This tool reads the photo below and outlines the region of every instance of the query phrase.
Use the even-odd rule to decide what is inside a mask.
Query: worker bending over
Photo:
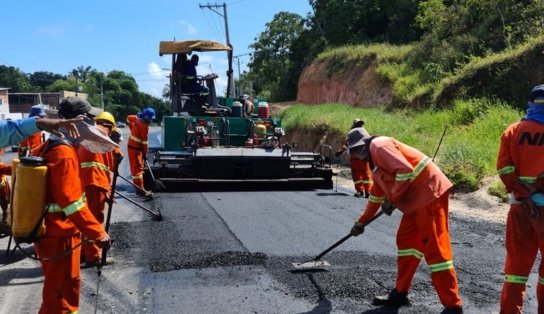
[[[541,257],[544,252],[544,212],[542,208],[544,204],[544,147],[542,143],[544,131],[544,85],[540,85],[533,88],[529,97],[527,115],[519,121],[508,126],[501,136],[498,157],[496,166],[500,177],[511,197],[510,204],[510,209],[507,216],[505,241],[506,257],[504,269],[505,277],[502,289],[500,308],[500,313],[521,313],[527,280],[539,250]],[[538,271],[538,281],[536,285],[536,293],[538,305],[538,313],[544,313],[544,263],[541,259]]]
[[[370,137],[358,127],[349,132],[348,137],[349,150],[359,159],[368,161],[374,165],[372,177],[374,181],[366,207],[352,228],[351,235],[356,236],[364,232],[364,225],[372,219],[380,207],[389,216],[396,207],[403,213],[397,234],[398,257],[397,262],[398,272],[395,288],[386,296],[376,296],[372,304],[399,308],[410,303],[408,293],[415,273],[422,257],[424,257],[431,271],[432,282],[441,302],[444,306],[443,314],[456,313],[463,313],[461,300],[458,290],[458,284],[453,262],[448,223],[448,214],[449,190],[452,184],[431,159],[416,149],[389,137],[382,136]]]
[[[136,115],[128,115],[127,120],[131,133],[127,143],[129,162],[133,183],[141,188],[136,190],[136,193],[141,196],[149,197],[152,193],[148,192],[144,192],[144,183],[143,179],[144,161],[147,157],[149,125],[152,121],[156,119],[154,108],[145,108],[144,110]]]

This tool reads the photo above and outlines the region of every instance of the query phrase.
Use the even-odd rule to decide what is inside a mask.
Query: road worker
[[[496,168],[499,175],[511,196],[510,209],[507,216],[505,241],[506,253],[506,258],[504,270],[505,276],[501,294],[500,313],[521,313],[527,280],[532,268],[538,251],[543,255],[544,251],[544,204],[544,147],[542,143],[544,131],[544,85],[540,85],[533,88],[529,97],[527,115],[519,121],[508,126],[501,136]],[[536,285],[538,308],[538,313],[544,313],[544,261],[541,260],[538,270],[538,281]]]
[[[48,170],[47,177],[47,204],[45,218],[46,234],[35,243],[35,250],[40,260],[44,277],[44,282],[40,314],[51,313],[77,313],[79,306],[79,300],[81,280],[80,273],[80,247],[81,241],[80,232],[100,245],[108,248],[111,243],[110,238],[102,226],[94,217],[87,206],[79,177],[79,161],[74,143],[81,140],[81,145],[88,145],[90,139],[74,138],[65,133],[66,140],[60,139],[56,136],[52,135],[48,140],[33,151],[33,155],[43,157]],[[88,102],[76,97],[67,97],[59,104],[59,117],[68,119],[83,115],[86,121],[93,115],[98,114],[100,110],[91,106]]]
[[[156,119],[154,108],[145,108],[144,110],[136,115],[128,115],[127,120],[131,133],[127,143],[129,162],[133,183],[142,189],[137,189],[136,193],[141,196],[149,197],[152,193],[148,192],[144,192],[143,169],[144,171],[144,159],[147,158],[149,124]]]
[[[18,153],[20,157],[27,156],[35,147],[39,145],[43,142],[42,137],[42,132],[38,131],[31,136],[23,140],[19,145]],[[30,112],[29,117],[36,117],[36,119],[44,118],[46,115],[45,111],[40,105],[36,105],[31,107],[31,111]]]
[[[99,154],[90,152],[81,145],[77,149],[80,166],[80,175],[83,188],[86,196],[88,208],[99,223],[104,224],[104,213],[105,203],[110,199],[111,185],[111,173],[113,165],[113,152]],[[102,250],[98,247],[97,243],[91,242],[84,238],[82,248],[82,260],[84,260],[86,268],[96,266],[100,263]],[[109,137],[115,128],[115,120],[112,114],[108,112],[102,112],[94,118],[98,129]],[[105,263],[110,265],[113,261],[109,256]]]
[[[390,137],[380,136],[369,136],[360,127],[348,132],[348,148],[358,159],[370,161],[374,166],[372,176],[374,181],[366,207],[352,228],[351,235],[356,236],[364,232],[364,226],[377,212],[380,206],[385,213],[390,214],[396,207],[403,213],[397,234],[398,259],[398,273],[395,287],[387,296],[376,296],[372,304],[399,308],[410,303],[408,295],[412,280],[422,257],[424,257],[431,271],[432,282],[441,302],[446,307],[441,313],[463,313],[455,270],[453,265],[448,223],[448,214],[449,190],[453,185],[431,160],[419,151]]]
[[[370,190],[372,185],[372,179],[370,166],[368,161],[364,161],[356,158],[354,154],[350,153],[350,158],[351,172],[354,185],[356,191],[354,196],[359,197],[363,197],[368,198],[370,194]],[[352,130],[356,128],[362,128],[364,133],[368,135],[368,132],[364,128],[364,121],[360,119],[354,119],[352,124],[351,129]],[[340,149],[336,151],[335,156],[340,157],[348,148],[347,138],[346,141]]]

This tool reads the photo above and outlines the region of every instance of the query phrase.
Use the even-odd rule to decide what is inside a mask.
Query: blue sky
[[[234,48],[234,56],[248,53],[250,46],[277,12],[286,11],[305,17],[311,10],[308,0],[236,0],[221,2],[214,2],[190,0],[114,0],[74,1],[62,0],[44,1],[19,0],[3,2],[0,23],[0,64],[16,67],[26,73],[41,71],[66,74],[79,66],[90,66],[99,71],[121,70],[133,75],[142,91],[159,97],[166,82],[167,71],[161,69],[170,68],[170,56],[159,57],[158,52],[160,40],[208,39],[226,43],[223,17],[208,9],[201,9],[199,5],[226,3],[230,41]],[[200,54],[199,74],[214,72],[219,75],[218,90],[223,91],[226,85],[225,73],[227,68],[225,52]],[[242,73],[248,60],[248,56],[242,56],[239,61]],[[237,61],[233,60],[233,67],[236,78],[238,74]],[[215,10],[222,14],[222,7]]]

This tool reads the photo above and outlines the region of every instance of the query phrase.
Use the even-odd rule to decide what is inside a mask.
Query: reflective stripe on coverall
[[[505,185],[508,192],[514,193],[507,219],[506,226],[506,257],[504,269],[505,279],[501,294],[501,313],[521,313],[527,280],[536,257],[538,251],[544,256],[544,210],[540,212],[540,218],[531,217],[518,203],[518,199],[529,196],[529,190],[519,182],[534,184],[538,177],[544,173],[544,147],[541,140],[544,133],[544,125],[530,120],[526,120],[511,124],[502,134],[497,161],[497,169],[501,179]],[[544,313],[544,261],[541,260],[538,271],[539,278],[536,290],[538,306],[538,313]]]
[[[142,188],[144,188],[143,180],[144,158],[147,153],[148,143],[148,134],[149,126],[142,119],[138,119],[136,115],[131,115],[127,117],[131,133],[127,142],[129,162],[133,183]]]
[[[354,154],[350,153],[350,160],[352,177],[354,184],[355,190],[361,192],[365,191],[370,192],[372,184],[372,179],[370,166],[368,161],[364,161],[356,158]]]
[[[40,314],[59,313],[73,313],[78,311],[80,290],[80,248],[75,248],[70,253],[69,249],[73,248],[81,243],[80,232],[90,239],[97,240],[106,236],[105,230],[96,220],[87,207],[79,176],[79,163],[76,151],[71,145],[58,145],[51,148],[44,156],[48,169],[47,182],[48,212],[45,216],[46,235],[33,245],[39,258],[63,257],[40,261],[44,277]],[[42,151],[46,144],[37,147],[37,155]]]
[[[110,192],[111,180],[111,173],[109,165],[112,161],[113,156],[111,152],[103,154],[98,154],[92,153],[81,146],[77,150],[80,163],[80,172],[81,182],[85,192],[88,208],[99,223],[104,224],[104,208]],[[85,237],[82,246],[82,257],[88,263],[98,262],[101,257],[101,250],[96,243],[86,241]]]
[[[386,198],[400,210],[403,214],[397,233],[398,261],[398,272],[396,286],[398,292],[405,293],[409,291],[413,277],[423,256],[432,272],[432,282],[442,304],[446,307],[457,307],[461,305],[456,274],[453,266],[451,246],[449,235],[448,218],[449,190],[452,184],[434,163],[429,158],[419,151],[392,138],[380,136],[375,138],[370,144],[370,155],[375,166],[372,174],[374,182],[366,208],[358,221],[364,223],[370,220],[376,213]]]

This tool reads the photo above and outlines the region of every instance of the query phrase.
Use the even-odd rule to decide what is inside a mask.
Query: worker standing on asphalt
[[[90,152],[81,145],[77,149],[80,165],[80,173],[81,181],[87,201],[88,208],[99,223],[104,224],[104,213],[105,203],[110,199],[111,185],[111,174],[113,162],[113,152],[109,152],[100,154]],[[97,243],[91,242],[84,237],[82,251],[82,261],[84,260],[86,267],[92,267],[96,266],[100,263],[102,250],[98,247]],[[102,112],[94,118],[98,129],[109,137],[115,128],[115,118],[108,112]],[[112,260],[109,256],[105,263],[111,264]]]
[[[368,198],[370,194],[370,190],[372,185],[372,179],[370,166],[368,161],[359,160],[353,153],[349,153],[350,158],[351,172],[354,185],[356,191],[354,196],[359,197],[364,196],[362,197]],[[361,128],[366,135],[369,136],[368,133],[364,127],[364,121],[360,119],[355,119],[352,124],[351,129],[352,130],[356,128]],[[342,147],[335,154],[336,157],[340,157],[348,148],[348,142],[347,138],[346,141]]]
[[[23,140],[19,145],[18,153],[20,157],[26,156],[36,147],[42,143],[42,132],[38,131],[31,136]],[[36,119],[40,119],[46,116],[45,110],[39,105],[31,106],[31,110],[29,116],[30,117],[36,117]]]
[[[40,260],[44,277],[44,282],[40,314],[51,313],[77,313],[79,306],[79,299],[81,282],[80,271],[80,247],[81,241],[80,232],[100,245],[107,248],[112,242],[102,226],[93,216],[87,206],[81,184],[79,173],[79,162],[76,149],[72,143],[75,139],[65,134],[66,141],[52,135],[48,140],[33,151],[33,155],[43,157],[48,170],[47,175],[47,212],[45,216],[46,234],[34,244],[36,252]],[[67,97],[59,104],[59,117],[68,119],[83,115],[87,116],[87,121],[91,115],[97,114],[99,109],[92,107],[87,101],[74,97]],[[87,138],[87,143],[93,140]]]
[[[154,108],[145,108],[144,110],[136,115],[128,115],[127,120],[131,133],[127,143],[129,162],[133,183],[142,189],[137,189],[136,193],[140,196],[144,196],[148,197],[152,194],[149,192],[143,192],[144,188],[143,176],[144,164],[144,158],[147,158],[149,124],[156,119]]]
[[[505,241],[506,253],[506,258],[504,270],[505,277],[502,289],[500,313],[521,313],[527,280],[532,268],[538,251],[543,255],[544,251],[544,211],[541,210],[544,205],[544,147],[542,143],[544,131],[544,85],[540,85],[533,88],[529,97],[527,115],[523,119],[508,126],[501,136],[497,162],[497,168],[499,175],[507,190],[511,194],[510,209],[507,216]],[[538,306],[538,313],[544,313],[544,261],[541,260],[538,272],[539,277],[536,286],[536,291]]]
[[[351,235],[356,236],[364,232],[364,224],[374,217],[380,207],[388,215],[397,207],[403,213],[397,234],[398,259],[398,272],[395,288],[386,296],[376,296],[372,304],[399,308],[410,303],[408,293],[414,275],[422,257],[424,257],[431,271],[432,282],[441,302],[446,307],[441,313],[463,313],[456,275],[453,264],[448,222],[449,190],[453,185],[428,156],[417,150],[392,138],[383,136],[370,137],[358,127],[349,132],[348,137],[349,150],[359,159],[369,161],[374,165],[373,174],[374,183],[365,209],[352,228]]]

